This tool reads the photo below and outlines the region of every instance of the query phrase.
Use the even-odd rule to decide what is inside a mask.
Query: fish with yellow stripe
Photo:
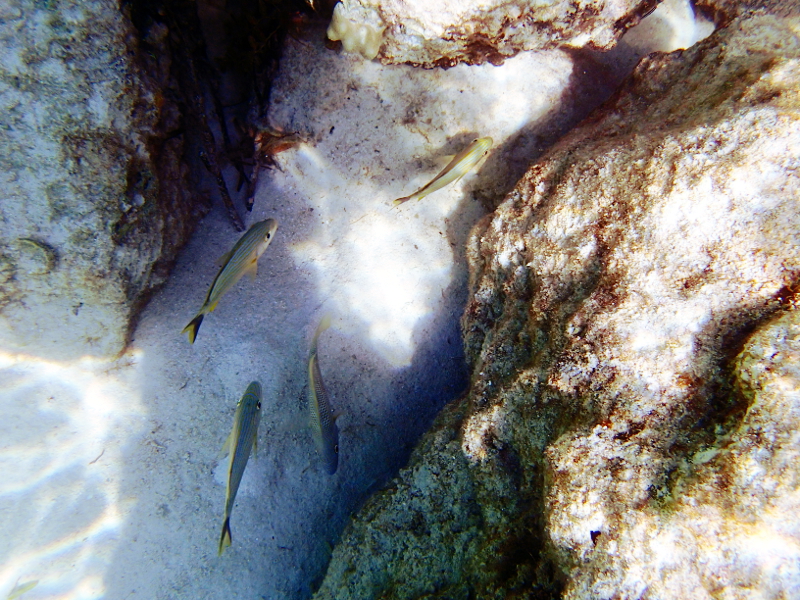
[[[413,199],[420,200],[426,196],[460,179],[484,158],[491,148],[493,141],[491,137],[484,137],[473,140],[470,145],[455,156],[440,173],[424,186],[409,196],[404,197],[394,200],[394,205],[398,205]]]
[[[331,321],[330,316],[326,315],[319,324],[315,332],[310,349],[308,363],[308,396],[309,422],[316,448],[323,460],[326,471],[330,474],[334,474],[338,466],[339,442],[339,431],[336,423],[339,413],[332,412],[328,395],[322,379],[318,361],[318,340],[321,333],[330,327]]]
[[[230,518],[237,492],[252,449],[254,454],[257,449],[257,432],[260,420],[262,390],[259,382],[253,380],[238,403],[234,416],[233,428],[222,449],[222,455],[228,453],[230,457],[227,476],[226,495],[222,530],[219,543],[218,552],[221,556],[225,548],[231,545]]]
[[[194,343],[199,329],[205,315],[214,311],[221,297],[237,283],[246,272],[254,279],[257,273],[257,261],[267,248],[272,240],[278,225],[276,220],[271,218],[256,223],[243,235],[229,252],[221,258],[222,266],[210,287],[205,300],[198,313],[181,332],[188,334],[190,343]]]

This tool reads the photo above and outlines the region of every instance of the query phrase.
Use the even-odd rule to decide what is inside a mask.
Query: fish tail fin
[[[218,555],[221,556],[224,550],[231,545],[232,541],[230,526],[230,516],[227,516],[224,521],[220,538],[218,551]]]
[[[315,343],[318,338],[321,334],[323,332],[328,329],[331,325],[331,315],[327,312],[322,318],[315,332],[314,339]]]
[[[393,201],[393,206],[399,206],[399,205],[408,201],[412,199],[412,197],[410,196],[405,196],[407,197],[402,197],[397,199]]]
[[[182,333],[187,333],[190,343],[194,343],[201,324],[204,318],[204,315],[201,311],[182,331]]]
[[[331,323],[331,319],[330,314],[325,314],[318,325],[312,339],[310,354],[316,354],[317,350],[318,339],[321,334],[330,327]]]

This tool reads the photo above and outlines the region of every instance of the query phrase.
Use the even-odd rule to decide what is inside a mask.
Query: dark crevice
[[[312,9],[303,0],[239,0],[216,4],[203,0],[128,0],[123,3],[138,34],[143,72],[148,75],[162,73],[163,96],[160,108],[171,103],[175,107],[172,126],[185,133],[184,161],[189,167],[194,189],[216,188],[216,195],[222,202],[235,229],[244,229],[243,217],[253,192],[252,168],[255,136],[263,119],[285,36],[294,32],[311,18]],[[236,181],[232,186],[225,172],[228,167],[234,170]]]

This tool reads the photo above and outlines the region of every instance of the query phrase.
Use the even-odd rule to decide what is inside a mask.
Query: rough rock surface
[[[800,156],[800,20],[759,13],[742,16],[689,50],[645,58],[622,91],[533,167],[497,211],[475,228],[470,248],[471,296],[463,321],[467,354],[474,368],[471,391],[442,415],[393,484],[363,507],[337,547],[317,598],[741,598],[796,597],[800,591],[800,536],[794,516],[800,507],[797,429],[800,383],[797,368],[799,345],[794,291],[800,281],[800,217],[797,210]]]
[[[336,10],[337,31],[350,31],[353,36],[368,38],[372,31],[384,36],[378,58],[386,64],[409,63],[426,67],[449,66],[464,62],[468,64],[499,63],[521,51],[551,48],[560,45],[609,49],[628,27],[634,25],[658,3],[652,0],[519,0],[515,2],[488,0],[469,2],[450,0],[443,2],[409,2],[402,0],[345,0]],[[357,41],[344,39],[345,47],[360,47]],[[345,21],[351,23],[349,27],[342,26]],[[343,39],[336,35],[331,39]]]
[[[68,357],[84,354],[115,354],[125,346],[131,316],[153,286],[162,282],[177,249],[186,239],[195,222],[181,159],[184,137],[168,134],[179,127],[179,113],[162,89],[169,80],[170,61],[164,48],[167,31],[154,29],[148,42],[150,52],[140,54],[132,26],[116,2],[40,2],[17,0],[0,5],[0,112],[3,116],[0,146],[0,347],[49,356]]]

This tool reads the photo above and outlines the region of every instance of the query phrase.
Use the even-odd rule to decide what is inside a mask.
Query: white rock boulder
[[[58,4],[16,0],[0,5],[0,174],[0,348],[54,357],[73,357],[85,354],[113,355],[122,350],[129,335],[131,318],[154,286],[162,282],[178,247],[187,239],[196,219],[181,157],[183,149],[182,135],[166,136],[167,128],[178,128],[173,106],[161,91],[169,77],[169,61],[165,47],[166,31],[151,31],[151,56],[140,55],[132,25],[116,3],[103,1]],[[145,69],[139,59],[151,61]]]
[[[449,67],[459,63],[480,64],[487,62],[498,64],[521,51],[551,48],[561,45],[579,48],[587,46],[604,49],[612,47],[627,28],[635,24],[656,6],[657,2],[638,0],[520,0],[512,2],[496,0],[477,0],[473,2],[454,0],[433,3],[397,0],[345,0],[335,6],[329,38],[342,41],[346,50],[361,52],[366,58],[374,58],[377,54],[383,63],[408,63],[430,68],[436,66]]]

